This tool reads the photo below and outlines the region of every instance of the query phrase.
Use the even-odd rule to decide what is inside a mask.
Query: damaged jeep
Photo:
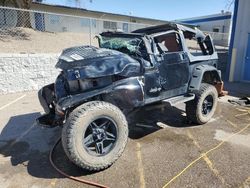
[[[39,100],[46,114],[37,119],[39,124],[48,127],[63,126],[62,133],[62,144],[66,154],[71,161],[82,168],[95,171],[107,168],[117,160],[124,150],[128,136],[128,124],[126,118],[126,113],[136,108],[160,101],[174,105],[181,103],[186,103],[186,117],[195,124],[203,124],[209,121],[215,112],[218,96],[224,94],[220,71],[217,69],[218,57],[210,35],[205,34],[198,29],[189,27],[174,23],[168,23],[160,26],[154,26],[136,30],[131,33],[115,32],[103,32],[98,36],[99,48],[92,46],[82,46],[65,49],[60,56],[56,65],[61,71],[55,82],[42,88],[39,92]],[[192,40],[194,45],[187,46]]]

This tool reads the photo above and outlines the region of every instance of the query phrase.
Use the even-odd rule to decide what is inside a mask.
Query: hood
[[[56,68],[59,68],[66,72],[66,76],[71,80],[82,78],[92,78],[118,74],[119,75],[127,77],[133,75],[138,75],[140,72],[140,63],[136,60],[132,58],[128,55],[115,50],[113,50],[102,48],[97,48],[93,46],[81,46],[75,47],[65,49],[59,57],[58,63],[56,64]]]

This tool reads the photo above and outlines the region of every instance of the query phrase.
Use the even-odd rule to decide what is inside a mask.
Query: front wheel
[[[212,85],[206,83],[202,83],[200,89],[200,90],[195,93],[195,99],[186,103],[186,110],[187,118],[191,120],[193,123],[200,124],[204,124],[208,122],[212,117],[213,116],[216,109],[218,97],[218,93],[215,87]]]
[[[80,167],[89,170],[95,170],[95,171],[107,168],[111,165],[117,160],[124,150],[125,146],[127,142],[128,134],[128,127],[126,119],[120,109],[113,105],[109,103],[98,101],[93,101],[84,104],[76,108],[70,115],[65,126],[63,127],[62,136],[62,143],[66,154],[71,161]]]

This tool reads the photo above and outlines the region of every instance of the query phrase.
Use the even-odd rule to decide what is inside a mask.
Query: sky
[[[228,11],[233,11],[233,5],[229,6],[233,0],[78,0],[77,4],[75,0],[43,0],[44,3],[54,4],[61,5],[84,8],[90,10],[100,11],[119,14],[130,15],[139,17],[143,17],[164,20],[172,20],[200,16],[219,13],[223,10]]]

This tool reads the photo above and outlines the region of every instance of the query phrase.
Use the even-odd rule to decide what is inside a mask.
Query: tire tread
[[[100,109],[107,108],[113,111],[116,115],[121,121],[123,125],[127,125],[127,122],[125,117],[122,113],[119,108],[109,103],[104,102],[100,101],[93,101],[86,103],[78,107],[70,114],[69,118],[63,128],[62,133],[62,144],[65,152],[69,159],[78,166],[79,166],[90,171],[98,171],[107,168],[113,164],[121,155],[122,154],[127,142],[127,140],[125,140],[117,153],[117,155],[114,155],[113,160],[109,163],[105,165],[94,165],[87,162],[89,161],[82,161],[81,158],[76,150],[76,147],[74,142],[72,138],[73,138],[76,133],[75,132],[75,126],[77,126],[79,118],[86,115],[86,111],[90,110],[94,110],[94,108],[102,108]],[[128,129],[125,129],[125,130],[124,134],[128,135]]]
[[[210,90],[217,93],[214,86],[210,84],[204,83],[202,83],[200,87],[200,90],[194,92],[195,96],[195,99],[186,103],[186,110],[187,118],[193,122],[193,123],[200,124],[200,125],[206,123],[201,121],[197,110],[198,103],[199,103],[204,93],[208,90]]]

